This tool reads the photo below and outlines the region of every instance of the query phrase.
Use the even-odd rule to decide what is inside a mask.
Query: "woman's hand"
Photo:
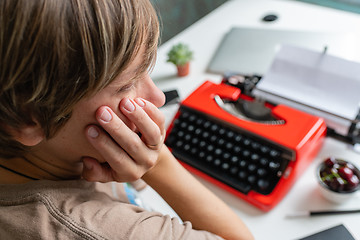
[[[120,111],[130,120],[125,124],[108,106],[103,106],[98,109],[96,113],[96,118],[102,129],[95,125],[91,125],[86,128],[86,134],[89,141],[102,157],[102,159],[96,159],[88,157],[83,158],[84,167],[83,176],[86,180],[91,181],[107,182],[111,181],[124,182],[134,181],[140,178],[150,169],[156,165],[161,148],[162,148],[165,136],[165,118],[158,108],[151,103],[143,99],[139,98],[132,100],[128,98],[123,98],[119,105]]]

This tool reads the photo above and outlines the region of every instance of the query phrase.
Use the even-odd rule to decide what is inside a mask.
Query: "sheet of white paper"
[[[316,52],[308,49],[287,45],[282,45],[279,49],[268,72],[263,76],[262,80],[258,83],[257,88],[254,92],[255,95],[269,100],[269,94],[274,95],[309,106],[315,109],[319,109],[324,113],[331,113],[329,118],[338,117],[342,120],[351,120],[355,119],[359,108],[360,96],[360,63],[346,60],[326,53]]]

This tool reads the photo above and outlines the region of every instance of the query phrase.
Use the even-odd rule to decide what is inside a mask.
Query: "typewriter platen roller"
[[[284,197],[296,180],[316,155],[321,147],[326,131],[326,126],[323,119],[291,108],[283,105],[272,105],[268,103],[257,102],[249,96],[241,93],[241,89],[222,83],[217,85],[207,80],[181,103],[178,111],[168,129],[165,142],[179,161],[190,171],[226,190],[265,211],[270,210]]]

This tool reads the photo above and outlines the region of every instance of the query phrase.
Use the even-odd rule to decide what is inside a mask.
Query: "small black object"
[[[168,90],[170,91],[165,91],[164,93],[165,97],[165,101],[164,106],[174,104],[181,102],[180,101],[179,95],[177,90]]]
[[[278,16],[274,14],[269,14],[265,16],[261,19],[266,22],[270,22],[274,21],[278,19]]]
[[[351,234],[347,228],[342,224],[338,225],[322,231],[306,237],[304,238],[299,239],[302,240],[320,240],[324,239],[329,240],[336,240],[340,239],[345,240],[355,240],[355,239]]]
[[[261,80],[262,76],[258,75],[245,75],[236,73],[228,72],[229,73],[225,73],[222,82],[228,85],[240,88],[241,92],[247,95],[252,96],[252,93],[251,93],[253,89],[260,80]]]

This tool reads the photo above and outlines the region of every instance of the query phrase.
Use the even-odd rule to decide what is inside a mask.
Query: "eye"
[[[143,77],[143,74],[138,74],[133,77],[126,83],[118,88],[116,92],[119,93],[125,92],[137,87],[139,80],[140,82]]]
[[[134,87],[134,82],[132,82],[127,84],[126,84],[120,87],[117,91],[117,93],[125,92],[128,91]]]

